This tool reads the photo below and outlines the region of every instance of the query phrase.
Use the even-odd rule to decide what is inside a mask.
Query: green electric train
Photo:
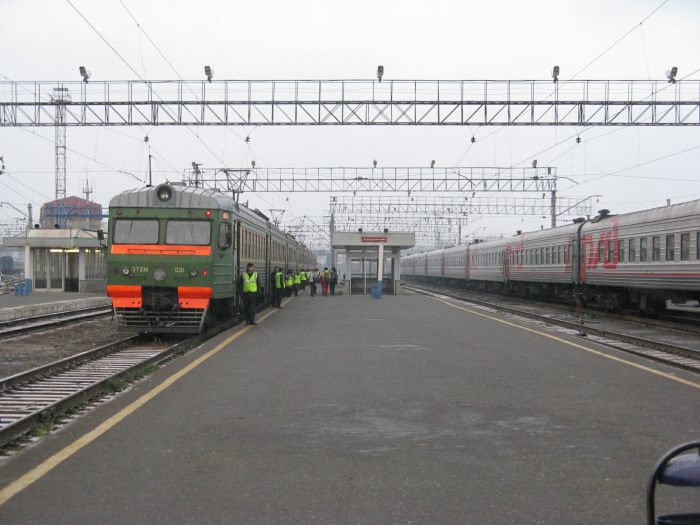
[[[253,262],[262,286],[261,294],[268,300],[270,295],[270,273],[276,268],[298,270],[315,266],[315,257],[306,247],[274,226],[262,213],[245,207],[218,191],[172,183],[126,191],[112,198],[109,206],[107,295],[112,298],[113,309],[119,326],[144,332],[198,333],[208,324],[236,315],[239,303],[236,282],[248,262]]]

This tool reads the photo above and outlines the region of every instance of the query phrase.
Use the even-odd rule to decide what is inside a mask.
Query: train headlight
[[[165,271],[166,270],[164,270],[160,268],[155,270],[153,276],[156,281],[161,282],[165,280],[167,275]]]
[[[161,185],[156,189],[157,198],[162,202],[166,202],[172,199],[172,189],[167,185]]]
[[[192,269],[189,273],[190,277],[196,277],[198,275],[198,271],[196,269]]]
[[[130,275],[130,271],[128,267],[124,267],[121,271],[122,275],[126,276]]]

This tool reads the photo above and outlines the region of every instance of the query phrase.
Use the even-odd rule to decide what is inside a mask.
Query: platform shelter
[[[106,252],[104,247],[105,241],[100,239],[96,231],[77,229],[36,228],[27,230],[17,237],[5,237],[2,241],[5,247],[24,249],[24,278],[31,279],[32,292],[83,292],[92,293],[104,291],[106,284]]]
[[[415,246],[415,232],[364,232],[360,230],[351,232],[331,232],[331,244],[334,254],[333,259],[338,255],[344,255],[346,264],[346,272],[349,276],[349,284],[348,288],[350,294],[368,294],[372,288],[381,280],[384,293],[401,294],[400,277],[400,252]]]

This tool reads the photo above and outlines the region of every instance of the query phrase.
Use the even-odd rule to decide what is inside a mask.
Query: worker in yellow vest
[[[273,306],[281,309],[281,300],[283,295],[285,291],[286,283],[286,277],[279,266],[272,274],[271,282],[272,286]]]
[[[306,272],[303,268],[300,272],[301,291],[304,292],[306,287],[307,281],[307,274]]]
[[[257,272],[255,272],[253,263],[248,263],[245,271],[239,279],[238,286],[243,302],[246,324],[251,325],[256,325],[255,319],[256,309],[256,304],[258,292],[261,288]]]
[[[294,295],[297,296],[298,292],[301,286],[301,280],[300,273],[295,271],[294,276],[294,289],[293,287]]]
[[[286,282],[285,280],[286,286],[285,293],[286,297],[290,297],[292,293],[294,285],[294,277],[293,272],[291,269],[287,271]]]

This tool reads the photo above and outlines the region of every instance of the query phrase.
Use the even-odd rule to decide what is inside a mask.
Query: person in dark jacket
[[[330,287],[330,291],[331,295],[335,295],[335,288],[338,281],[338,273],[335,267],[332,267],[331,272]]]
[[[258,294],[262,289],[257,272],[255,272],[253,263],[248,263],[245,271],[240,277],[238,281],[238,290],[243,301],[246,324],[251,325],[256,325],[255,319],[257,298]]]

